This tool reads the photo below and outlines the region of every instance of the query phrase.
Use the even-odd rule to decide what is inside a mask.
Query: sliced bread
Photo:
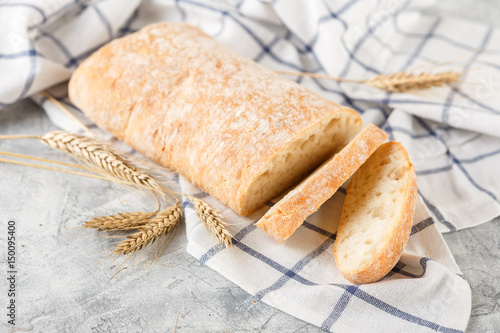
[[[256,225],[277,241],[281,243],[291,236],[307,217],[319,209],[322,204],[331,197],[337,190],[368,158],[388,137],[386,133],[374,125],[369,124],[346,146],[338,153],[334,155],[295,188],[284,197],[265,214]]]
[[[416,176],[408,155],[402,145],[396,142],[388,142],[380,147],[355,174],[348,185],[346,197],[334,247],[334,256],[339,270],[345,278],[353,283],[359,284],[375,282],[387,274],[397,263],[407,243],[410,234],[417,195]]]

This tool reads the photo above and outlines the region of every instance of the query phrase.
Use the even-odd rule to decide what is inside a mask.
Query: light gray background
[[[185,252],[186,243],[184,225],[177,229],[177,233],[164,254],[149,272],[142,265],[135,269],[129,262],[126,269],[113,278],[113,272],[117,263],[105,259],[114,240],[96,236],[93,232],[77,229],[87,217],[106,212],[99,208],[101,203],[116,199],[113,209],[124,210],[154,208],[154,202],[110,183],[54,172],[0,163],[0,243],[5,245],[7,220],[12,219],[17,223],[18,248],[17,261],[17,327],[30,328],[29,318],[35,332],[162,332],[173,331],[177,316],[177,332],[323,332],[319,328],[305,323],[260,302]],[[443,235],[472,289],[472,315],[467,330],[471,332],[500,332],[500,232],[498,219],[474,228]],[[0,134],[42,134],[55,129],[38,105],[26,100],[0,111]],[[456,16],[500,26],[500,1],[445,0],[440,2],[429,14]],[[72,162],[67,156],[45,147],[34,140],[0,141],[0,150]],[[6,279],[5,246],[1,245],[0,270],[0,307],[5,310]],[[8,331],[4,310],[0,310],[0,331]]]

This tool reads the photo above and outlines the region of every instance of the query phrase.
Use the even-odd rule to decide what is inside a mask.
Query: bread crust
[[[387,133],[372,124],[368,124],[350,143],[326,162],[315,172],[307,178],[292,191],[277,203],[257,222],[256,226],[264,230],[267,234],[280,243],[289,238],[308,216],[317,211],[324,202],[333,196],[340,186],[348,180],[355,172],[388,137]]]
[[[73,74],[69,83],[69,94],[71,101],[99,126],[106,129],[150,159],[180,174],[240,214],[246,216],[257,209],[245,210],[243,206],[249,187],[265,171],[271,160],[295,138],[320,122],[333,117],[347,117],[352,119],[356,132],[361,125],[361,118],[352,110],[341,106],[257,64],[216,41],[197,28],[186,24],[169,22],[152,24],[135,33],[108,43],[84,61]]]
[[[407,244],[411,231],[417,196],[416,174],[407,152],[402,145],[398,142],[391,141],[381,146],[380,150],[388,149],[389,146],[396,146],[399,150],[403,152],[408,165],[409,180],[405,186],[403,193],[404,193],[403,205],[400,210],[397,223],[391,235],[383,246],[383,250],[374,258],[363,267],[359,267],[356,271],[349,271],[343,270],[339,264],[338,267],[343,276],[352,283],[359,284],[371,283],[379,280],[387,274],[398,262]],[[346,204],[344,207],[340,221],[337,236],[341,233],[345,223],[344,218]],[[356,176],[354,176],[347,189],[347,195],[348,197],[356,181]],[[338,242],[335,242],[333,255],[338,264],[338,257],[337,246]]]

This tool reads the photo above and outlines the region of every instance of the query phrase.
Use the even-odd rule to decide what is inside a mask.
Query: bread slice
[[[348,185],[346,197],[334,247],[334,256],[339,270],[346,279],[356,284],[369,283],[379,280],[389,272],[398,261],[407,243],[410,234],[417,195],[416,176],[408,155],[402,145],[396,142],[388,142],[380,147],[355,174]]]
[[[358,114],[299,85],[256,63],[217,41],[196,27],[181,22],[162,22],[146,26],[137,32],[112,41],[101,48],[84,61],[73,74],[69,83],[69,96],[72,102],[101,127],[109,131],[152,160],[182,175],[220,201],[242,215],[249,215],[274,197],[295,184],[349,142],[361,128],[362,122]]]
[[[277,241],[281,243],[291,236],[307,217],[319,209],[322,204],[331,197],[337,190],[368,158],[388,137],[386,133],[374,125],[368,124],[353,140],[338,153],[333,156],[285,196],[264,215],[256,225]]]

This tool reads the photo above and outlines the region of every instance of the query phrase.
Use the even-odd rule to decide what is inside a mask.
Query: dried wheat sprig
[[[48,163],[57,164],[69,167],[74,168],[90,171],[92,171],[92,170],[86,167],[80,165],[53,160],[27,155],[15,153],[10,152],[0,151],[0,155],[3,155],[13,157],[26,159],[31,160]]]
[[[204,223],[207,229],[215,235],[221,244],[223,244],[227,247],[232,247],[232,235],[227,229],[225,223],[221,220],[222,216],[212,207],[204,201],[197,198],[190,196],[186,197],[193,202],[195,211],[198,216]]]
[[[18,139],[38,139],[38,136],[34,135],[0,135],[0,140]]]
[[[90,135],[92,136],[94,135],[92,131],[81,121],[70,111],[60,102],[47,91],[45,90],[44,90],[40,92],[60,109],[63,111],[74,121],[81,127]]]
[[[80,176],[84,176],[103,180],[109,180],[109,177],[105,177],[93,174],[92,174],[81,172],[76,171],[57,168],[29,163],[13,160],[8,159],[0,158],[0,162],[18,165],[31,167],[48,170],[59,172],[67,173]]]
[[[122,156],[111,149],[108,145],[97,139],[77,135],[63,131],[52,131],[37,139],[48,146],[65,152],[88,164],[95,171],[108,176],[113,180],[127,183],[134,184],[140,187],[152,190],[158,193],[162,193],[159,185],[151,176],[135,167]]]
[[[401,93],[413,90],[422,90],[434,87],[440,87],[446,84],[454,83],[458,82],[461,76],[461,73],[451,71],[433,74],[427,73],[423,73],[415,74],[403,72],[392,74],[384,74],[378,75],[371,79],[363,82],[364,84],[391,92]]]
[[[95,217],[88,221],[84,223],[83,228],[97,228],[97,231],[121,231],[125,230],[136,229],[144,225],[149,221],[156,215],[157,211],[151,212],[140,211],[138,212],[129,212],[119,213],[114,215],[102,216]]]
[[[172,206],[161,212],[155,217],[142,227],[140,231],[129,236],[125,240],[121,241],[112,253],[118,254],[130,255],[140,250],[146,246],[153,243],[158,239],[171,231],[179,222],[182,215],[182,210],[179,201],[176,205]]]
[[[50,167],[29,163],[6,159],[0,158],[0,162],[26,166],[50,170],[94,178],[106,180],[110,180],[109,177],[105,177],[98,175],[57,168]],[[89,171],[91,172],[95,172],[95,169],[75,164],[67,163],[49,159],[35,157],[27,155],[5,152],[0,150],[0,155],[12,156],[26,159],[39,161],[48,163],[57,164]],[[160,186],[160,190],[173,198],[176,202],[180,202],[176,195],[182,195],[182,193],[173,192],[167,188]],[[29,138],[39,138],[36,136],[29,136]]]
[[[437,73],[422,72],[417,74],[406,72],[402,72],[390,74],[381,74],[367,80],[356,80],[336,77],[313,73],[298,72],[276,71],[277,73],[285,75],[302,76],[324,79],[328,79],[340,82],[347,82],[359,84],[363,84],[381,89],[390,92],[402,93],[417,90],[422,90],[434,87],[439,87],[445,84],[458,83],[463,73],[452,71]]]

